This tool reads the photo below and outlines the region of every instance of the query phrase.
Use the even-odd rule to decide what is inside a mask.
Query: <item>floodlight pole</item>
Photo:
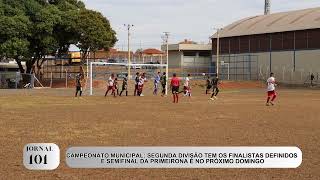
[[[215,28],[217,31],[217,46],[216,61],[216,74],[218,78],[219,76],[219,66],[220,52],[220,30],[222,30],[222,28]]]
[[[130,80],[131,74],[131,60],[130,45],[130,31],[131,27],[134,27],[134,25],[130,24],[124,24],[125,27],[127,27],[128,35],[128,81]]]
[[[168,90],[169,74],[169,41],[168,43],[169,39],[169,32],[164,32],[165,36],[166,48],[166,59],[167,63],[166,66],[167,64],[166,69],[166,77],[167,75],[166,81],[167,79],[166,86],[166,93],[164,94],[168,95]]]
[[[218,78],[219,76],[219,56],[220,46],[219,48],[220,44],[219,42],[220,40],[219,33],[219,29],[217,29],[217,51],[216,56],[217,54],[216,61],[216,74]]]

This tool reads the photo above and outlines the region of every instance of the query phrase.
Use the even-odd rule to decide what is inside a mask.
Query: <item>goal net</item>
[[[89,89],[89,95],[104,95],[107,88],[108,79],[110,78],[111,74],[114,74],[115,78],[117,78],[117,85],[119,93],[120,93],[122,89],[123,79],[128,76],[128,84],[127,89],[130,96],[134,95],[135,85],[135,78],[137,73],[145,73],[147,81],[144,84],[143,91],[143,95],[152,95],[154,91],[154,82],[159,72],[161,76],[165,71],[168,75],[168,69],[166,64],[137,64],[117,63],[95,62],[91,62],[89,66],[89,70],[87,84],[88,84],[87,88]],[[158,95],[163,90],[159,82],[158,91]],[[126,95],[125,91],[122,95]],[[166,88],[166,94],[167,92],[167,86]]]

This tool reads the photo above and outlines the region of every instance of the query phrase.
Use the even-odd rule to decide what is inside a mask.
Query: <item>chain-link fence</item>
[[[0,89],[14,89],[29,88],[33,88],[34,86],[34,81],[35,79],[33,74],[25,74],[17,72],[0,72]]]
[[[219,71],[219,75],[221,79],[226,80],[259,80],[259,75],[258,56],[250,55],[220,55]],[[169,65],[169,78],[174,73],[181,77],[186,77],[189,73],[195,79],[203,79],[204,75],[209,76],[216,74],[216,59],[217,58],[213,57],[213,61],[207,58],[202,58],[196,57],[192,58],[188,57],[188,58],[185,57],[183,61],[180,65],[175,66],[173,65]],[[55,63],[56,62],[52,60],[46,62],[42,68],[41,72],[39,76],[39,80],[46,80],[51,79],[56,80],[69,79],[73,79],[78,72],[79,74],[79,64],[72,65]],[[148,70],[136,67],[131,71],[143,72],[147,72],[147,74],[154,74],[154,72],[148,72]],[[111,70],[107,68],[103,68],[104,74],[109,74],[116,70]],[[84,71],[87,72],[87,66],[83,64]],[[99,61],[98,59],[90,59],[94,62]],[[121,71],[119,69],[118,72],[124,72],[128,71],[125,69]],[[134,63],[131,65],[134,66]]]
[[[227,80],[258,80],[259,78],[259,65],[258,56],[252,55],[221,55],[223,56],[219,56],[219,75],[220,79]],[[215,73],[216,66],[215,62],[212,65],[212,69]],[[214,57],[214,62],[216,61],[216,57]]]
[[[271,71],[273,72],[278,82],[286,84],[297,85],[319,85],[320,83],[320,71],[307,70],[303,69],[298,69],[294,70],[293,68],[289,68],[285,66],[280,66],[272,67],[272,69],[270,72],[270,67],[264,66],[260,66],[259,69],[259,79],[262,80],[266,80],[269,76]]]

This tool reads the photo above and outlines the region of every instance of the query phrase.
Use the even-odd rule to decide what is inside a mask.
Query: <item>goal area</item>
[[[147,81],[144,86],[144,93],[142,94],[148,95],[152,95],[154,87],[154,81],[156,76],[160,71],[160,77],[165,71],[168,76],[168,68],[167,64],[158,64],[154,63],[146,64],[136,64],[118,63],[96,62],[90,62],[89,67],[88,79],[89,89],[89,95],[103,95],[107,87],[107,82],[112,73],[117,78],[118,86],[118,90],[121,91],[122,87],[123,79],[128,75],[128,85],[127,90],[128,88],[129,95],[133,95],[135,87],[135,83],[134,80],[137,72],[141,74],[145,72]],[[161,94],[162,88],[159,83],[158,92]],[[166,94],[168,90],[168,88],[166,85]],[[168,82],[168,77],[167,80]]]

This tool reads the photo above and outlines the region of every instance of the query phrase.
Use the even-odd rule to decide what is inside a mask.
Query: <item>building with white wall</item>
[[[197,44],[193,42],[185,40],[186,41],[176,44],[170,44],[168,49],[169,53],[169,68],[172,69],[179,69],[185,72],[186,73],[196,73],[209,72],[210,67],[212,67],[211,60],[212,60],[211,55],[211,44]],[[166,52],[166,45],[163,45],[161,48],[163,52]]]

